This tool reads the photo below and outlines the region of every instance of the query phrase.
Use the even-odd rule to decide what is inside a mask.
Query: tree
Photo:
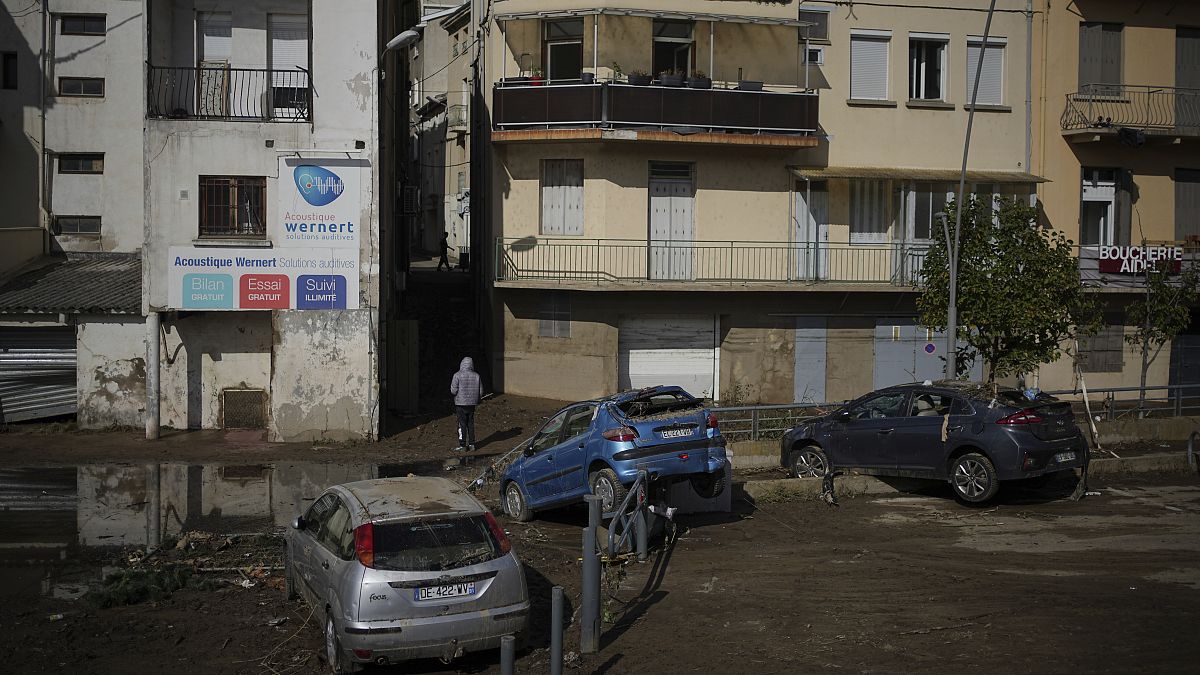
[[[1192,308],[1200,297],[1200,271],[1194,263],[1178,274],[1174,272],[1173,261],[1161,260],[1157,264],[1145,266],[1145,291],[1143,298],[1130,305],[1127,312],[1127,323],[1135,327],[1133,332],[1125,337],[1126,342],[1137,349],[1141,356],[1139,403],[1139,416],[1143,415],[1148,370],[1165,345],[1173,340],[1190,325]]]
[[[1096,299],[1084,290],[1071,242],[1059,231],[1038,227],[1036,209],[1013,199],[1002,199],[998,210],[992,208],[991,201],[972,198],[963,213],[958,271],[958,338],[967,345],[959,350],[959,375],[964,375],[977,357],[986,362],[988,383],[999,377],[1027,372],[1061,357],[1061,344],[1077,335],[1097,331],[1101,317]],[[917,301],[921,324],[938,330],[946,330],[949,287],[949,273],[944,230],[935,227],[935,242],[921,266],[922,292]],[[948,221],[954,222],[957,203],[947,204]]]

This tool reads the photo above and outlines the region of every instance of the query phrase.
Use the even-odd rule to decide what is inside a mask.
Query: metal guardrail
[[[1060,120],[1062,130],[1103,129],[1126,127],[1146,131],[1173,132],[1188,135],[1200,135],[1200,89],[1159,86],[1104,84],[1092,84],[1066,96],[1066,106]]]
[[[1138,387],[1088,389],[1094,415],[1110,420],[1141,416],[1158,418],[1200,415],[1200,384],[1194,385],[1169,385],[1145,388],[1147,396],[1139,407]],[[711,410],[719,417],[722,434],[730,441],[748,440],[755,441],[780,437],[805,417],[817,415],[844,405],[846,401],[715,407]],[[1071,404],[1076,417],[1087,416],[1082,399],[1062,398]],[[1082,395],[1081,390],[1057,390],[1044,392],[1061,398]]]
[[[611,519],[608,531],[608,542],[607,557],[612,560],[636,535],[636,551],[639,562],[647,558],[647,545],[646,492],[649,481],[648,471],[639,469],[638,475],[621,504],[612,512],[604,513],[603,517]]]
[[[219,67],[172,67],[148,66],[147,115],[153,118],[249,121],[300,122],[311,120],[311,92],[308,73],[300,70],[280,70]]]

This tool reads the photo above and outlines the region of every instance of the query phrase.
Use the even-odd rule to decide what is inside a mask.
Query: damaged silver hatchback
[[[302,593],[324,624],[325,657],[335,673],[354,672],[366,663],[387,664],[415,658],[438,657],[448,661],[469,651],[497,648],[503,635],[524,636],[530,605],[524,572],[505,533],[489,510],[457,484],[442,478],[410,477],[361,481],[329,487],[294,524],[286,538],[284,562],[288,597]]]

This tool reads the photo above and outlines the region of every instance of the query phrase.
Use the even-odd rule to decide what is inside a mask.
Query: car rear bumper
[[[1081,435],[1068,441],[1028,443],[1015,444],[1007,453],[1007,461],[997,461],[995,466],[999,480],[1011,480],[1035,477],[1050,473],[1080,468],[1088,461],[1089,447]],[[1065,454],[1074,454],[1071,458],[1061,456]]]
[[[448,615],[391,621],[352,622],[343,627],[339,639],[348,659],[358,662],[374,662],[383,657],[390,663],[417,658],[453,656],[460,651],[465,652],[477,651],[499,647],[501,637],[524,632],[529,620],[530,602],[526,600],[520,603],[504,607]],[[354,654],[354,650],[371,650],[370,658],[361,658]]]
[[[629,484],[636,480],[639,469],[646,469],[655,478],[674,476],[683,476],[723,471],[728,461],[724,437],[717,437],[688,442],[659,445],[646,448],[632,448],[615,453],[612,457],[612,464],[621,482]]]

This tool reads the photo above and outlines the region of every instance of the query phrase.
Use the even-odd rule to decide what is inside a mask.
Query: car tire
[[[518,522],[527,522],[532,519],[532,513],[529,508],[524,494],[519,486],[516,482],[510,481],[505,485],[504,492],[503,506],[505,512],[509,517]]]
[[[969,504],[981,504],[993,499],[999,488],[999,482],[993,464],[987,457],[980,453],[971,452],[955,458],[950,466],[950,484],[957,498]]]
[[[341,675],[361,671],[361,665],[349,661],[341,647],[337,634],[336,625],[332,615],[327,615],[325,631],[325,637],[326,659],[334,675]]]
[[[608,467],[589,474],[589,486],[592,494],[602,498],[602,513],[612,512],[622,504],[628,494],[628,490],[621,483],[614,471]]]
[[[808,445],[793,450],[789,457],[788,469],[792,477],[799,478],[822,478],[829,471],[829,464],[827,456],[820,448],[814,445]]]
[[[692,489],[696,492],[699,497],[706,499],[712,499],[721,495],[726,487],[726,483],[724,469],[716,472],[703,474],[694,475],[689,478]]]
[[[283,575],[285,599],[289,601],[296,599],[297,593],[289,543],[285,543],[284,547],[283,562]]]

